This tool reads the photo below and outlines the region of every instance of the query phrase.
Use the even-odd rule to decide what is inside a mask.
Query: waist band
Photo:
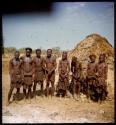
[[[24,77],[32,77],[32,75],[24,75]]]

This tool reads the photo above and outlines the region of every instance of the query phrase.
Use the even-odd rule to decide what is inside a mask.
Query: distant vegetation
[[[25,48],[16,49],[15,47],[5,47],[1,50],[4,50],[2,52],[2,56],[5,57],[9,57],[13,55],[14,55],[14,53],[17,49],[19,51],[21,55],[25,53]],[[52,48],[51,48],[53,52],[53,55],[57,56],[55,57],[60,57],[61,55],[62,50],[60,50],[60,47],[54,47]],[[46,50],[45,49],[41,49],[42,51],[42,55],[45,56],[46,54]],[[35,54],[35,49],[33,49],[32,54]]]

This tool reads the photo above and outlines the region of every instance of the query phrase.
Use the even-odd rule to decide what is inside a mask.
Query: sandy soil
[[[35,98],[37,99],[33,98],[31,100],[31,104],[27,99],[26,103],[24,99],[21,99],[23,100],[17,102],[13,101],[9,106],[6,106],[6,104],[7,96],[10,84],[9,82],[8,67],[8,61],[3,61],[2,68],[2,105],[3,103],[2,112],[2,122],[5,123],[109,123],[109,122],[113,123],[114,121],[114,70],[109,65],[108,78],[108,85],[109,97],[110,99],[105,101],[101,104],[93,102],[88,103],[85,96],[83,95],[81,95],[81,99],[78,101],[77,101],[72,98],[61,98],[61,99],[56,97],[52,98],[49,98],[38,96]],[[58,77],[56,75],[56,84],[57,82]],[[16,90],[14,90],[13,93],[14,94]],[[22,93],[22,89],[21,87],[21,91]],[[36,89],[39,89],[39,85],[38,88]]]

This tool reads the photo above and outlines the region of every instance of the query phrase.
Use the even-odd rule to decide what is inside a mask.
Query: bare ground
[[[85,96],[83,94],[81,97],[80,101],[77,101],[72,98],[56,98],[58,97],[48,98],[39,96],[38,95],[36,99],[34,98],[31,99],[31,104],[27,99],[26,103],[24,99],[20,101],[16,102],[13,101],[9,106],[6,106],[6,104],[7,96],[10,84],[9,82],[8,67],[8,62],[3,62],[2,77],[2,102],[3,106],[2,111],[2,122],[5,123],[109,123],[109,122],[113,123],[114,121],[114,70],[109,67],[108,78],[108,88],[110,100],[107,100],[105,101],[101,104],[93,102],[88,103]],[[12,92],[15,93],[15,90]],[[21,87],[21,91],[22,93],[22,89]],[[57,80],[57,75],[56,78]]]

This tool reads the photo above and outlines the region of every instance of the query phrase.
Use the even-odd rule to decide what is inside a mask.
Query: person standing
[[[81,81],[80,83],[81,79],[82,71],[82,67],[81,63],[77,60],[77,57],[72,57],[71,65],[72,79],[71,84],[72,82],[73,96],[74,97],[80,97]]]
[[[69,85],[69,76],[70,68],[70,64],[67,58],[67,52],[65,51],[64,50],[62,54],[62,59],[59,61],[59,65],[58,69],[59,73],[59,79],[57,87],[57,91],[58,95],[62,93],[64,95],[61,95],[65,97],[67,94],[68,89]]]
[[[55,89],[54,85],[55,81],[55,70],[57,65],[56,62],[56,58],[52,56],[52,49],[48,49],[47,52],[47,56],[44,61],[44,65],[46,80],[46,84],[47,98],[49,95],[49,86],[51,82],[51,86],[53,87],[51,87],[52,91],[52,95],[50,96],[54,96]]]
[[[87,80],[88,88],[87,97],[89,102],[91,97],[91,99],[95,99],[93,98],[97,99],[94,97],[96,97],[95,93],[96,94],[97,78],[97,63],[95,62],[96,58],[97,57],[93,54],[89,56],[90,60],[90,61],[87,66]]]
[[[21,62],[19,57],[20,55],[19,51],[16,51],[14,55],[14,59],[13,57],[9,62],[9,68],[10,82],[10,89],[8,93],[8,99],[7,106],[10,102],[10,99],[13,91],[15,87],[17,90],[16,95],[19,95],[20,89],[20,88],[22,85],[22,77],[21,66]]]
[[[43,96],[43,82],[45,77],[44,64],[44,58],[41,57],[41,49],[36,49],[36,55],[33,60],[35,73],[34,82],[33,90],[34,94],[35,97],[36,95],[35,90],[36,92],[36,88],[37,82],[40,86],[41,84],[41,93]]]
[[[26,100],[26,97],[30,97],[28,98],[31,99],[31,89],[33,84],[34,78],[34,69],[33,58],[31,56],[32,50],[33,49],[29,48],[24,49],[26,50],[26,55],[22,57],[21,56],[22,61],[22,65],[21,66],[23,73],[23,92]],[[28,88],[28,94],[26,91]]]
[[[108,94],[107,87],[107,78],[108,70],[108,66],[105,61],[106,56],[103,52],[103,54],[100,54],[99,57],[99,61],[97,66],[98,76],[98,84],[99,82],[98,86],[99,84],[98,88],[100,96],[99,95],[100,99],[99,97],[101,103],[102,100],[105,100]]]

